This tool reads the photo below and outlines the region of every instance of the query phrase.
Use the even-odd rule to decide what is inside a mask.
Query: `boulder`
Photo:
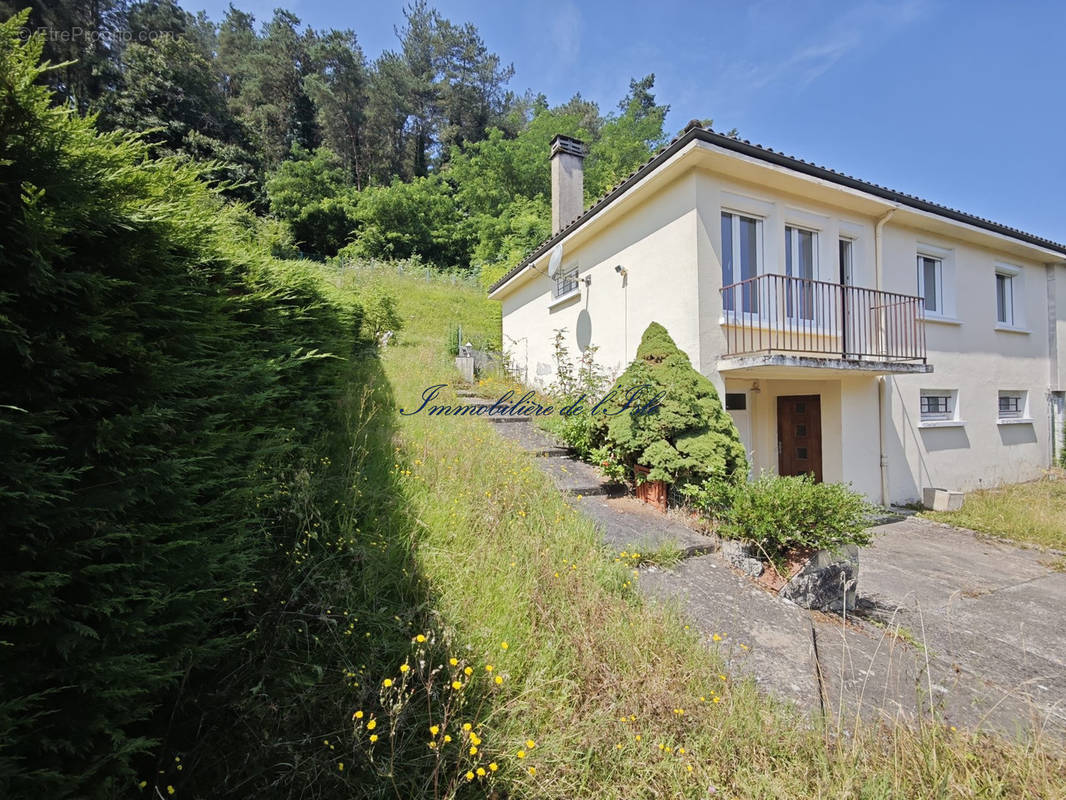
[[[858,546],[848,545],[835,551],[827,550],[816,551],[805,565],[780,591],[780,596],[805,608],[840,613],[846,610],[853,610],[855,606],[857,581],[859,569]]]
[[[736,540],[722,540],[720,547],[720,553],[731,566],[754,578],[758,578],[764,572],[764,565],[755,555],[752,546]]]

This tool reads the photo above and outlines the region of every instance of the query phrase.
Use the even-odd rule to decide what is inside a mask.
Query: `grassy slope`
[[[1006,537],[1022,543],[1066,550],[1066,477],[1060,469],[1038,481],[1000,488],[973,492],[967,495],[962,509],[957,512],[925,512],[923,516],[942,522],[990,534]]]
[[[804,724],[786,708],[757,694],[750,682],[723,677],[718,656],[702,647],[674,613],[640,602],[629,570],[606,555],[592,526],[573,512],[529,459],[478,419],[396,415],[396,459],[387,478],[400,490],[413,523],[409,546],[448,649],[475,670],[469,692],[481,686],[479,706],[458,712],[446,723],[462,742],[459,722],[471,720],[483,739],[478,754],[451,763],[436,787],[442,796],[456,787],[484,797],[478,778],[468,785],[463,772],[494,761],[500,772],[490,775],[514,796],[576,798],[709,797],[712,787],[723,797],[1045,797],[1066,795],[1064,763],[1041,752],[956,733],[930,723],[917,730],[871,731],[839,737]],[[465,337],[498,336],[499,309],[474,288],[384,271],[330,275],[345,291],[378,281],[397,296],[407,328],[384,358],[384,370],[397,407],[412,407],[425,386],[456,378],[443,346],[450,326],[462,321]],[[732,631],[723,631],[725,649],[744,645]],[[498,687],[486,678],[491,674],[504,678]],[[375,679],[401,678],[398,670]]]

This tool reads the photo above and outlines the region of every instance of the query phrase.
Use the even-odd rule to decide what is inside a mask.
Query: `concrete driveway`
[[[991,728],[1007,734],[1066,736],[1066,575],[1048,569],[1049,555],[989,540],[969,532],[914,518],[876,527],[874,543],[861,553],[858,625],[824,615],[816,615],[815,631],[826,714],[845,724],[858,711],[864,716],[909,717],[935,706],[947,723],[969,728]]]

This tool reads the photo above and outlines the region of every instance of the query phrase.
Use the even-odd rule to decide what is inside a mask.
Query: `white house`
[[[1058,455],[1066,374],[1066,246],[692,125],[682,135],[590,208],[582,210],[582,143],[559,135],[552,143],[553,235],[491,288],[489,296],[502,302],[504,347],[531,384],[552,380],[552,332],[565,327],[572,349],[598,345],[597,360],[618,372],[634,357],[641,334],[652,320],[662,323],[700,371],[714,381],[748,448],[753,472],[812,473],[825,481],[846,481],[878,503],[918,500],[926,487],[965,490],[1038,478]],[[548,275],[553,252],[560,267]]]

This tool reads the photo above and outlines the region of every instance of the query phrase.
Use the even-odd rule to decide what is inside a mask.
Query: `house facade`
[[[563,328],[572,351],[597,346],[597,361],[617,374],[633,359],[643,331],[654,320],[664,325],[697,368],[714,382],[746,445],[753,473],[814,474],[821,480],[847,482],[879,504],[914,502],[928,486],[963,491],[1038,478],[1061,451],[1066,363],[1066,246],[845,175],[692,125],[681,136],[588,210],[582,211],[582,143],[559,136],[552,143],[553,236],[489,290],[502,304],[503,343],[513,363],[530,384],[548,385],[553,378],[552,337]]]

